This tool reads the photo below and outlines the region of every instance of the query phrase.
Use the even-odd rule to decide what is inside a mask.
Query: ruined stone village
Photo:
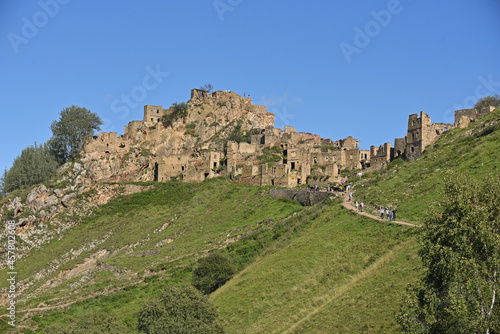
[[[325,139],[316,134],[297,132],[294,127],[287,126],[283,129],[274,128],[274,114],[267,111],[265,106],[253,105],[251,97],[242,97],[236,93],[228,91],[209,92],[201,89],[191,89],[191,99],[187,103],[187,112],[179,117],[172,117],[172,122],[166,128],[161,120],[164,115],[175,116],[175,107],[165,109],[161,106],[145,105],[143,119],[129,122],[124,128],[124,135],[119,135],[115,132],[104,132],[92,138],[84,147],[84,160],[93,181],[153,181],[164,182],[174,178],[181,179],[186,182],[198,182],[217,176],[230,175],[234,181],[259,186],[272,185],[280,187],[293,187],[304,184],[324,186],[341,181],[340,172],[381,169],[397,158],[411,159],[419,156],[445,132],[456,127],[464,127],[495,108],[489,107],[481,110],[467,109],[455,111],[454,124],[432,123],[431,117],[424,112],[409,115],[406,137],[394,139],[394,145],[387,143],[377,146],[371,146],[369,150],[359,150],[359,141],[351,136],[337,140]],[[245,141],[232,140],[235,134],[247,136]]]

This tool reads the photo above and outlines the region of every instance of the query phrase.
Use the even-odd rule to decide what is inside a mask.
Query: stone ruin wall
[[[131,121],[124,129],[124,135],[118,136],[116,132],[101,133],[85,145],[85,152],[95,159],[102,158],[103,154],[123,156],[133,147],[148,141],[152,142],[152,156],[142,164],[151,167],[155,173],[144,174],[143,179],[152,179],[162,182],[180,175],[188,182],[198,182],[210,177],[227,174],[240,175],[240,182],[257,185],[271,185],[291,187],[308,182],[308,177],[312,175],[325,182],[332,182],[338,179],[340,170],[355,170],[365,168],[382,168],[395,158],[402,157],[410,159],[422,154],[426,146],[433,144],[444,132],[456,126],[465,126],[495,108],[484,108],[479,111],[472,109],[456,110],[455,115],[455,124],[436,123],[432,125],[430,116],[423,112],[409,115],[407,133],[404,138],[395,138],[394,147],[389,143],[378,146],[371,146],[369,150],[359,150],[359,141],[351,136],[335,141],[324,139],[316,134],[297,132],[295,128],[286,125],[284,130],[274,128],[274,114],[267,112],[266,107],[253,105],[250,98],[243,98],[234,92],[220,91],[210,93],[195,89],[191,90],[191,107],[207,103],[220,113],[216,119],[222,126],[243,115],[247,118],[252,127],[262,128],[261,134],[251,135],[251,143],[226,142],[223,151],[210,149],[206,153],[177,154],[178,150],[167,149],[167,144],[178,148],[185,140],[184,132],[186,124],[179,123],[167,133],[161,122],[161,117],[172,110],[154,105],[145,105],[143,121]],[[281,147],[283,159],[270,167],[256,159],[266,147]],[[216,132],[205,134],[211,136]]]
[[[490,106],[488,107],[482,107],[479,111],[473,108],[469,109],[456,110],[454,117],[454,126],[461,128],[467,127],[470,123],[475,121],[481,117],[494,110],[496,107]]]

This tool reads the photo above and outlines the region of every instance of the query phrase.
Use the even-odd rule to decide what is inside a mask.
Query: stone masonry
[[[371,146],[369,150],[360,150],[358,140],[350,136],[336,141],[322,138],[316,134],[297,132],[294,127],[287,126],[283,129],[274,128],[274,114],[267,112],[266,107],[254,105],[249,97],[244,98],[231,91],[217,91],[212,93],[199,89],[193,89],[187,105],[187,115],[176,119],[166,127],[162,124],[162,117],[173,112],[173,107],[166,109],[157,105],[145,105],[143,120],[130,122],[124,129],[124,134],[120,136],[115,132],[99,134],[84,146],[84,152],[93,180],[108,179],[119,181],[145,181],[152,180],[162,182],[178,177],[188,182],[200,182],[207,178],[229,174],[236,181],[254,185],[271,185],[283,187],[292,187],[303,184],[330,184],[340,181],[340,171],[384,167],[396,158],[412,159],[422,154],[426,147],[434,143],[443,132],[455,127],[462,127],[489,112],[492,108],[457,110],[455,114],[455,124],[433,123],[425,112],[409,115],[406,137],[395,139],[394,146],[388,143],[378,146]],[[249,137],[247,142],[232,139],[245,134]]]

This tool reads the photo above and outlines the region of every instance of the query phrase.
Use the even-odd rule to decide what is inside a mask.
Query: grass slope
[[[431,147],[427,147],[423,155],[416,159],[405,162],[399,159],[393,161],[387,170],[378,171],[364,175],[361,183],[356,177],[355,181],[356,199],[363,201],[376,213],[378,206],[397,208],[398,212],[398,218],[410,222],[421,223],[428,207],[438,199],[446,176],[459,171],[481,180],[487,180],[490,175],[498,175],[500,171],[500,108],[496,109],[465,129],[453,129],[445,133]]]
[[[235,184],[226,179],[220,178],[197,184],[175,183],[158,184],[153,190],[123,197],[104,206],[76,228],[17,262],[18,281],[30,278],[32,285],[26,288],[18,298],[18,315],[24,314],[23,310],[50,307],[82,300],[66,312],[50,311],[40,318],[36,315],[44,312],[30,312],[34,317],[25,321],[29,327],[42,326],[55,320],[66,321],[71,316],[81,317],[91,310],[113,310],[123,320],[130,324],[129,329],[134,330],[135,313],[146,297],[170,281],[189,280],[191,268],[198,258],[211,250],[225,247],[231,238],[255,230],[268,218],[286,217],[303,209],[297,202],[275,200],[268,195],[268,189]],[[88,272],[83,270],[97,254],[109,254],[94,261]],[[39,279],[32,278],[36,273],[49,273],[46,277]],[[0,329],[7,329],[6,318],[1,318]],[[58,269],[50,273],[50,268],[57,263],[63,263]],[[6,280],[1,280],[1,288],[6,286]],[[73,254],[77,254],[74,259],[67,261]],[[83,268],[80,274],[74,268]],[[75,277],[70,277],[67,273],[73,273]]]
[[[277,201],[268,196],[269,189],[236,184],[222,178],[195,184],[175,183],[157,184],[153,190],[120,198],[104,206],[81,224],[17,263],[18,280],[29,279],[30,283],[17,299],[18,319],[24,333],[41,332],[53,322],[62,326],[73,322],[100,321],[125,333],[136,333],[137,312],[144,301],[156,294],[167,285],[190,281],[190,274],[197,259],[213,249],[223,249],[234,259],[240,272],[223,287],[210,296],[228,333],[349,333],[356,332],[393,333],[399,331],[394,317],[399,307],[399,296],[408,283],[414,282],[422,273],[417,255],[418,247],[412,228],[362,217],[345,209],[335,200],[328,200],[314,207],[304,208],[291,201]],[[465,129],[454,129],[444,135],[419,158],[408,162],[394,161],[388,170],[370,173],[355,183],[356,199],[362,200],[372,208],[380,205],[397,207],[399,219],[417,223],[422,221],[427,207],[438,198],[444,177],[452,172],[461,171],[484,179],[499,173],[500,149],[500,108]],[[6,317],[0,317],[0,333],[9,330]],[[6,280],[1,279],[0,288],[6,288]]]
[[[360,328],[367,325],[376,332],[393,332],[396,326],[394,315],[398,305],[394,302],[405,287],[407,282],[415,280],[418,275],[418,262],[413,254],[415,242],[405,226],[383,223],[349,212],[337,204],[321,204],[306,213],[311,216],[312,224],[289,243],[265,254],[210,297],[218,309],[228,333],[323,332],[343,332],[339,328]],[[369,309],[354,311],[349,308],[339,307],[339,303],[345,306],[356,304]],[[370,291],[369,297],[358,300],[357,295],[363,290]],[[335,314],[330,314],[329,309],[334,309]],[[355,320],[346,322],[353,315]],[[392,303],[382,303],[390,299]]]

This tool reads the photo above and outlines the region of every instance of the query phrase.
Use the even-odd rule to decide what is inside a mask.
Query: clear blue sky
[[[142,120],[143,104],[156,104],[166,106],[189,99],[190,89],[211,82],[216,89],[251,94],[254,104],[267,105],[268,111],[276,113],[276,127],[293,126],[299,131],[310,132],[335,140],[351,135],[359,139],[361,148],[379,145],[405,135],[408,115],[423,110],[431,116],[433,122],[453,122],[453,110],[472,106],[479,97],[500,92],[500,0],[446,0],[296,1],[233,0],[137,1],[124,0],[96,1],[59,0],[24,1],[3,0],[0,4],[0,105],[2,129],[0,133],[0,169],[9,168],[22,149],[36,142],[41,143],[51,138],[50,125],[62,109],[75,104],[97,113],[105,122],[102,130],[123,133],[123,126],[132,120]]]

